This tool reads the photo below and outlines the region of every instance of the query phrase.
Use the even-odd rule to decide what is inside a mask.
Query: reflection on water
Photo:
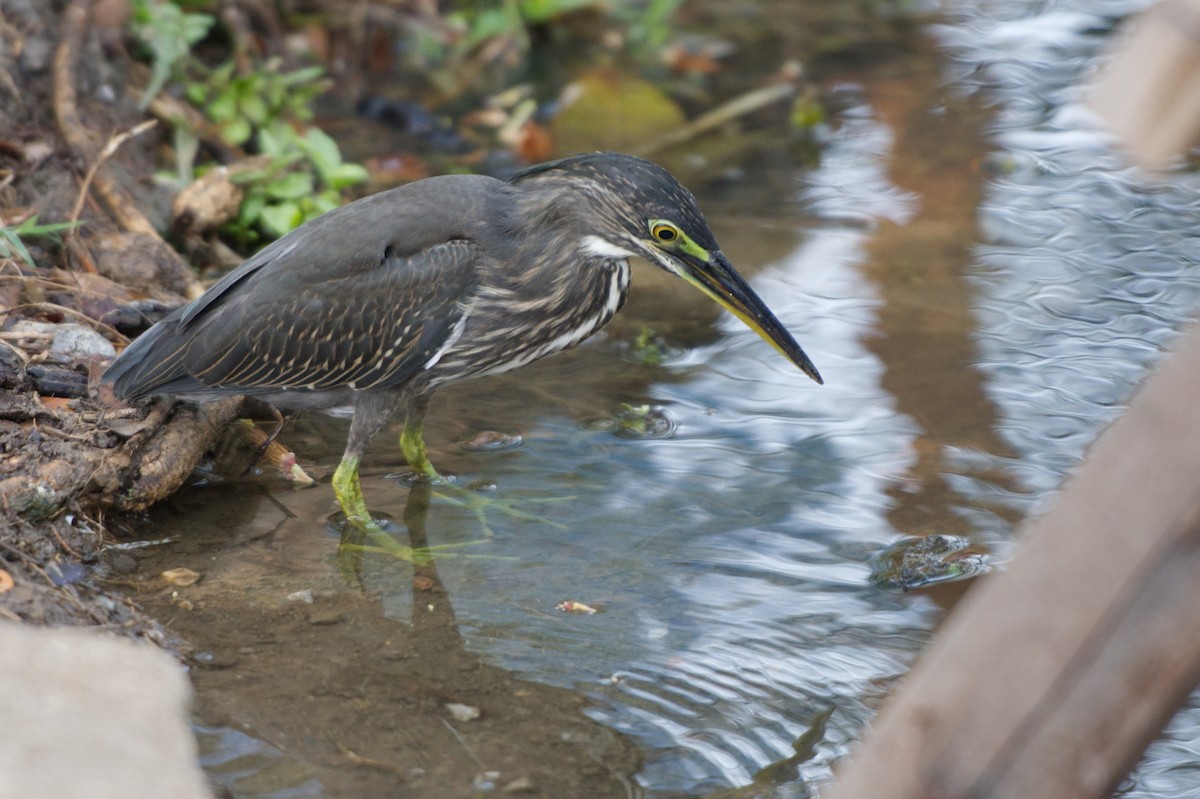
[[[1200,284],[1196,262],[1200,244],[1200,178],[1180,172],[1158,180],[1136,173],[1113,154],[1107,136],[1095,130],[1081,103],[1088,65],[1120,16],[1146,4],[1142,2],[1013,3],[984,15],[971,13],[965,24],[941,29],[938,36],[951,52],[950,69],[956,89],[985,92],[999,102],[991,133],[1001,174],[989,181],[979,216],[984,238],[968,268],[979,295],[977,334],[988,393],[1001,414],[995,429],[1017,455],[1001,466],[1028,491],[995,493],[990,500],[1025,513],[1048,500],[1064,476],[1074,468],[1099,430],[1118,415],[1136,384],[1195,313]],[[1193,696],[1190,706],[1174,718],[1163,742],[1153,745],[1121,795],[1132,797],[1193,796],[1200,763],[1200,697]],[[965,453],[960,462],[980,464],[980,453]]]
[[[804,796],[848,750],[891,685],[920,651],[949,592],[903,594],[870,585],[870,557],[905,534],[953,533],[1003,553],[1011,525],[1052,491],[1191,311],[1199,290],[1195,177],[1147,188],[1114,159],[1076,106],[1078,75],[1126,3],[1036,3],[969,9],[934,30],[942,52],[920,43],[886,70],[838,76],[840,110],[819,167],[796,175],[794,205],[744,206],[729,185],[708,209],[723,247],[817,362],[828,383],[818,388],[737,321],[724,317],[686,347],[674,340],[662,365],[630,363],[620,337],[636,327],[638,310],[665,335],[705,326],[713,311],[681,284],[635,279],[635,299],[617,334],[526,370],[438,395],[426,431],[435,464],[467,481],[486,480],[540,523],[507,514],[497,503],[474,510],[435,496],[428,511],[413,515],[410,490],[385,477],[401,463],[383,435],[364,467],[364,490],[374,509],[421,531],[438,550],[435,578],[402,558],[337,545],[324,520],[333,503],[328,487],[260,498],[255,487],[212,488],[180,498],[156,517],[162,525],[193,527],[188,544],[160,556],[172,566],[189,557],[206,579],[182,595],[201,605],[178,623],[228,668],[197,674],[201,709],[223,706],[221,730],[239,724],[318,772],[282,766],[292,790],[356,784],[329,766],[330,739],[373,747],[372,761],[404,762],[410,789],[438,775],[448,797],[472,792],[503,761],[484,728],[463,728],[408,762],[419,742],[391,717],[410,707],[481,688],[454,677],[486,670],[497,706],[487,711],[509,736],[541,734],[500,698],[537,696],[553,708],[582,693],[591,701],[554,717],[589,751],[603,751],[613,795],[637,794],[619,775],[635,766],[619,742],[585,725],[622,733],[641,752],[636,781],[649,797],[692,795],[756,782],[756,797]],[[1182,796],[1200,757],[1200,708],[1181,713],[1130,784],[1130,796]],[[308,417],[285,434],[302,457],[336,463],[346,425]],[[670,438],[620,437],[591,422],[643,405],[658,409],[677,426]],[[490,429],[522,436],[522,446],[498,451],[459,445]],[[286,599],[308,590],[319,610],[300,613]],[[560,613],[562,599],[596,607],[595,616]],[[317,733],[306,715],[327,712]]]

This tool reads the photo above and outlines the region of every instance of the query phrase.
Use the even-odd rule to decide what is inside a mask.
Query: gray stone
[[[0,799],[51,797],[58,799],[122,799],[151,796],[178,799],[213,799],[198,763],[196,742],[189,724],[190,687],[180,664],[153,647],[94,631],[70,628],[36,628],[0,621],[0,681],[4,694],[0,715]]]

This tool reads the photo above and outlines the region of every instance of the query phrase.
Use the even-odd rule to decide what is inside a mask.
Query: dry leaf
[[[556,605],[556,609],[564,612],[589,615],[596,614],[599,610],[583,603],[571,600],[565,600]]]
[[[193,585],[201,579],[200,573],[185,567],[181,567],[161,572],[161,576],[168,584],[183,587]]]

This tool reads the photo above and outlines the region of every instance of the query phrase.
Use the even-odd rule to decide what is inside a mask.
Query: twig
[[[94,439],[92,436],[80,434],[73,434],[52,426],[38,426],[36,430],[40,433],[49,433],[56,437],[67,440],[90,445],[93,445]]]
[[[0,339],[0,344],[6,347],[15,354],[21,360],[22,364],[27,364],[29,361],[29,355],[19,348],[8,343],[7,341]]]
[[[62,548],[70,555],[78,560],[82,561],[83,557],[71,547],[57,530],[57,526],[53,524],[49,526],[52,533]]]
[[[462,736],[447,720],[443,718],[442,722],[458,741],[462,747],[471,758],[477,764],[481,771],[486,771],[487,767],[473,751]]]
[[[393,774],[403,779],[407,779],[407,772],[397,765],[361,756],[339,741],[334,743],[339,751],[351,764],[355,766],[372,768]]]
[[[51,333],[12,331],[4,331],[0,333],[0,342],[28,340],[29,341],[49,342],[53,337]]]
[[[698,137],[733,120],[747,115],[767,106],[793,97],[798,89],[792,81],[768,86],[754,90],[733,99],[698,117],[689,123],[666,134],[654,141],[636,150],[636,155],[647,156]]]
[[[121,145],[131,138],[138,136],[156,126],[158,120],[146,120],[123,132],[112,135],[87,172],[81,184],[77,198],[68,221],[72,226],[77,223],[89,190],[98,170],[105,161],[112,156]],[[72,227],[67,233],[67,237],[73,236],[76,230]]]

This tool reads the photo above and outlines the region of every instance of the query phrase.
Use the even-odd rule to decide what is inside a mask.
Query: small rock
[[[52,338],[55,331],[58,325],[52,323],[26,319],[15,319],[6,329],[12,333],[18,333],[31,338],[36,337],[45,337]]]
[[[211,170],[191,183],[177,194],[171,209],[173,230],[181,234],[192,233],[201,234],[217,228],[236,217],[245,193],[244,188],[232,179],[231,171],[226,165]]]
[[[196,584],[201,578],[201,574],[195,571],[185,567],[180,567],[163,571],[160,576],[170,585],[182,587],[190,586]]]
[[[459,703],[447,703],[445,706],[446,709],[456,721],[463,722],[468,722],[476,720],[481,717],[481,711],[479,708]]]
[[[536,786],[528,776],[523,776],[510,781],[501,788],[502,793],[511,795],[533,793],[538,790]]]
[[[55,585],[60,587],[77,583],[83,580],[89,573],[88,568],[81,563],[74,561],[49,562],[45,567],[45,571]]]
[[[497,451],[516,447],[522,445],[522,436],[506,434],[495,431],[482,431],[463,446],[470,451]]]
[[[111,358],[116,356],[115,346],[103,336],[91,328],[76,324],[60,324],[55,327],[49,350],[51,354],[66,362],[82,361],[94,356]]]
[[[475,775],[472,781],[472,786],[476,791],[483,792],[489,792],[494,790],[496,781],[500,776],[500,772],[496,771],[486,771]]]
[[[307,604],[312,604],[314,601],[314,594],[312,589],[304,589],[287,595],[286,600],[293,602],[303,602]]]
[[[313,625],[322,626],[334,625],[343,621],[344,617],[340,611],[317,611],[309,615],[308,622]]]
[[[124,553],[116,552],[109,555],[109,565],[116,574],[128,575],[136,571],[138,567],[138,563],[136,559]]]
[[[206,651],[197,653],[192,657],[192,661],[197,667],[214,670],[222,670],[235,667],[238,663],[238,658],[231,654],[210,652]]]

